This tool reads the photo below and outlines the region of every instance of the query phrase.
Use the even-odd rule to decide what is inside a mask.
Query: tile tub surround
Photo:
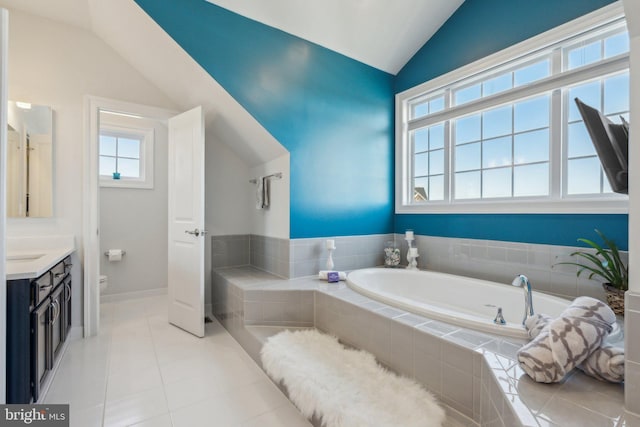
[[[250,264],[255,267],[283,278],[291,278],[289,265],[290,261],[290,240],[251,234],[250,239]]]
[[[640,340],[635,336],[626,336],[625,348],[626,348],[625,370],[626,378],[625,386],[626,396],[626,408],[628,412],[628,416],[633,418],[640,427]],[[640,294],[632,291],[627,291],[625,295],[625,305],[626,309],[625,318],[625,326],[637,329],[640,322]]]
[[[336,244],[336,249],[333,253],[333,258],[336,270],[347,271],[363,268],[379,266],[383,264],[383,249],[386,242],[394,239],[394,234],[388,234],[299,239],[284,239],[251,234],[225,235],[211,237],[212,252],[212,269],[233,267],[249,265],[272,274],[281,278],[294,278],[315,275],[321,270],[326,270],[327,251],[325,243],[328,238],[333,239]]]
[[[578,296],[589,296],[605,301],[605,294],[599,281],[588,279],[586,274],[576,277],[577,267],[568,265],[553,265],[565,261],[576,262],[576,258],[568,255],[577,250],[585,250],[585,248],[469,239],[448,238],[417,235],[414,243],[419,251],[418,268],[510,284],[516,275],[523,274],[530,279],[534,292],[539,291],[554,295],[572,299]],[[401,249],[403,262],[406,263],[407,245],[402,234],[395,234],[395,239]],[[625,263],[629,256],[625,251],[621,253]]]
[[[394,240],[394,234],[380,234],[376,235],[352,236],[319,238],[295,239],[291,240],[290,255],[290,278],[316,275],[321,270],[326,270],[326,263],[328,256],[325,243],[327,239],[334,239],[336,247],[332,255],[335,270],[346,271],[383,265],[384,261],[384,246],[387,241]]]
[[[211,236],[211,250],[212,262],[211,264],[213,269],[237,266],[250,265],[250,242],[251,236],[247,234],[241,235]]]
[[[443,403],[458,413],[463,425],[502,426],[509,427],[522,425],[545,426],[590,426],[624,426],[624,394],[622,385],[602,383],[575,370],[563,383],[551,385],[534,383],[518,366],[514,356],[524,341],[485,334],[422,317],[374,301],[349,289],[344,283],[328,284],[313,278],[282,280],[250,267],[219,270],[214,285],[229,287],[225,294],[233,297],[218,304],[219,309],[216,314],[241,344],[253,345],[247,352],[258,354],[259,346],[254,338],[250,340],[245,328],[247,310],[251,311],[264,302],[295,299],[293,291],[314,294],[314,327],[337,336],[346,344],[369,351],[382,363],[397,372],[415,378],[436,394]],[[276,311],[280,324],[296,325],[296,319],[287,318],[283,311]],[[259,292],[252,295],[252,302],[244,299],[253,292]],[[286,296],[269,295],[283,292]],[[256,328],[257,320],[248,328]]]

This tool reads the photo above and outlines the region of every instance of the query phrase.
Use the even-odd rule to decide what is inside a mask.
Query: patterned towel
[[[517,356],[521,367],[531,378],[538,382],[551,383],[561,381],[569,371],[581,363],[591,354],[600,347],[603,341],[611,331],[616,319],[615,315],[607,305],[598,300],[588,297],[580,297],[575,299],[567,309],[557,318],[544,327],[534,339],[520,350]]]
[[[587,374],[602,381],[607,381],[617,383],[624,381],[624,348],[607,345],[603,345],[586,358],[578,368]],[[526,326],[529,336],[533,339],[551,322],[552,318],[543,314],[537,314],[527,319]]]

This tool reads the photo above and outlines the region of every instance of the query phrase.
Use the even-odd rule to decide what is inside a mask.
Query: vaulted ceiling
[[[396,74],[417,51],[440,27],[464,1],[462,0],[403,0],[399,1],[379,0],[333,0],[311,1],[287,0],[207,0],[213,3],[244,16],[312,42],[392,74]]]
[[[392,74],[396,74],[415,53],[437,30],[463,2],[463,0],[405,0],[399,1],[377,0],[325,0],[312,2],[295,0],[207,0],[217,5],[249,18],[315,43]],[[91,10],[91,0],[1,0],[0,5],[92,30],[94,20],[99,19]]]
[[[287,151],[192,58],[183,50],[131,0],[0,0],[0,6],[51,19],[88,30],[103,40],[180,107],[186,110],[197,105],[203,106],[207,120],[207,134],[225,143],[250,165],[255,165],[274,159]],[[379,69],[395,74],[434,33],[464,0],[403,0],[395,3],[385,0],[324,0],[316,2],[302,2],[298,0],[210,0],[211,2],[244,16],[310,41]]]

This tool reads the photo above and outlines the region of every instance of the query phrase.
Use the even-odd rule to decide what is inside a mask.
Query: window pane
[[[419,154],[415,155],[414,160],[414,176],[424,176],[428,175],[428,170],[429,152]]]
[[[514,136],[514,163],[517,164],[530,163],[550,160],[549,159],[549,130],[546,129],[523,133]]]
[[[413,200],[417,202],[423,202],[429,200],[428,195],[428,184],[429,186],[428,178],[414,178],[414,185]]]
[[[506,106],[490,110],[482,113],[483,123],[483,139],[510,134],[512,131],[512,105]]]
[[[482,141],[483,150],[482,155],[482,164],[483,168],[489,168],[508,165],[512,165],[512,144],[511,137],[509,136],[490,140]],[[509,182],[511,179],[509,176]]]
[[[102,135],[101,133],[100,138],[100,145],[99,149],[100,151],[100,155],[115,156],[116,154],[116,138],[112,136]]]
[[[441,125],[436,125],[429,128],[429,147],[431,150],[445,147],[444,146],[444,124],[439,124]]]
[[[140,158],[140,140],[136,139],[124,138],[118,138],[118,157]]]
[[[116,161],[115,157],[110,157],[100,156],[99,161],[99,175],[107,175],[111,176],[113,172],[116,172]]]
[[[514,127],[515,132],[519,132],[546,127],[549,127],[549,119],[550,97],[548,94],[543,96],[514,104]]]
[[[601,83],[598,81],[593,82],[574,87],[569,90],[568,100],[569,108],[569,121],[581,120],[581,117],[574,100],[577,97],[583,102],[599,110],[601,105],[600,88]]]
[[[422,129],[419,129],[413,132],[414,150],[415,153],[426,151],[428,150],[428,131],[427,127]]]
[[[542,164],[519,166],[514,167],[514,197],[533,196],[545,196],[549,194],[549,166],[547,162]]]
[[[120,172],[122,177],[140,178],[140,173],[139,160],[125,159],[118,159],[118,172]]]
[[[429,174],[432,175],[444,174],[444,149],[434,151],[430,152],[429,165]]]
[[[444,109],[444,97],[442,96],[437,98],[433,99],[429,102],[429,113],[434,113],[436,112]]]
[[[472,86],[455,91],[455,105],[459,105],[481,98],[481,84],[477,84]]]
[[[455,160],[455,171],[463,171],[476,169],[480,169],[480,161],[481,157],[480,148],[480,143],[474,143],[456,147]]]
[[[429,177],[429,200],[444,200],[444,176]]]
[[[597,61],[601,59],[601,41],[597,40],[586,45],[569,50],[567,69],[572,69],[586,65]]]
[[[546,77],[550,76],[550,62],[547,58],[545,60],[532,64],[515,71],[514,74],[514,86],[516,87],[539,80]]]
[[[466,142],[477,141],[481,139],[481,127],[480,114],[470,116],[458,119],[455,121],[456,131],[456,144],[461,144]]]
[[[490,79],[486,81],[482,84],[483,90],[483,96],[487,96],[504,91],[512,87],[512,73],[510,72],[500,76]]]
[[[416,118],[424,116],[428,114],[428,109],[429,107],[428,102],[420,102],[422,103],[417,103],[412,105],[411,108],[411,118]]]
[[[585,124],[581,121],[568,125],[568,157],[571,158],[576,157],[596,155],[595,149],[588,134]]]
[[[605,53],[604,57],[607,58],[621,54],[629,51],[629,37],[628,32],[624,32],[605,39],[604,43],[605,49]]]
[[[469,199],[480,198],[480,174],[479,170],[474,172],[456,173],[455,178],[455,199]]]
[[[482,198],[511,197],[511,184],[512,180],[511,173],[511,167],[505,168],[486,170],[482,172],[483,177],[482,186]]]
[[[598,157],[591,157],[593,158],[574,159],[568,161],[568,187],[567,192],[572,195],[579,194],[589,194],[600,193],[600,163]]]
[[[628,73],[611,77],[604,80],[604,113],[605,115],[625,112],[629,110],[629,77]]]

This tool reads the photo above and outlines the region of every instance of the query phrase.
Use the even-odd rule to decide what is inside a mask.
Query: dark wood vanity
[[[60,354],[71,327],[71,299],[72,295],[71,258],[67,256],[37,278],[26,278],[7,281],[7,403],[23,403],[38,402],[42,387]]]

